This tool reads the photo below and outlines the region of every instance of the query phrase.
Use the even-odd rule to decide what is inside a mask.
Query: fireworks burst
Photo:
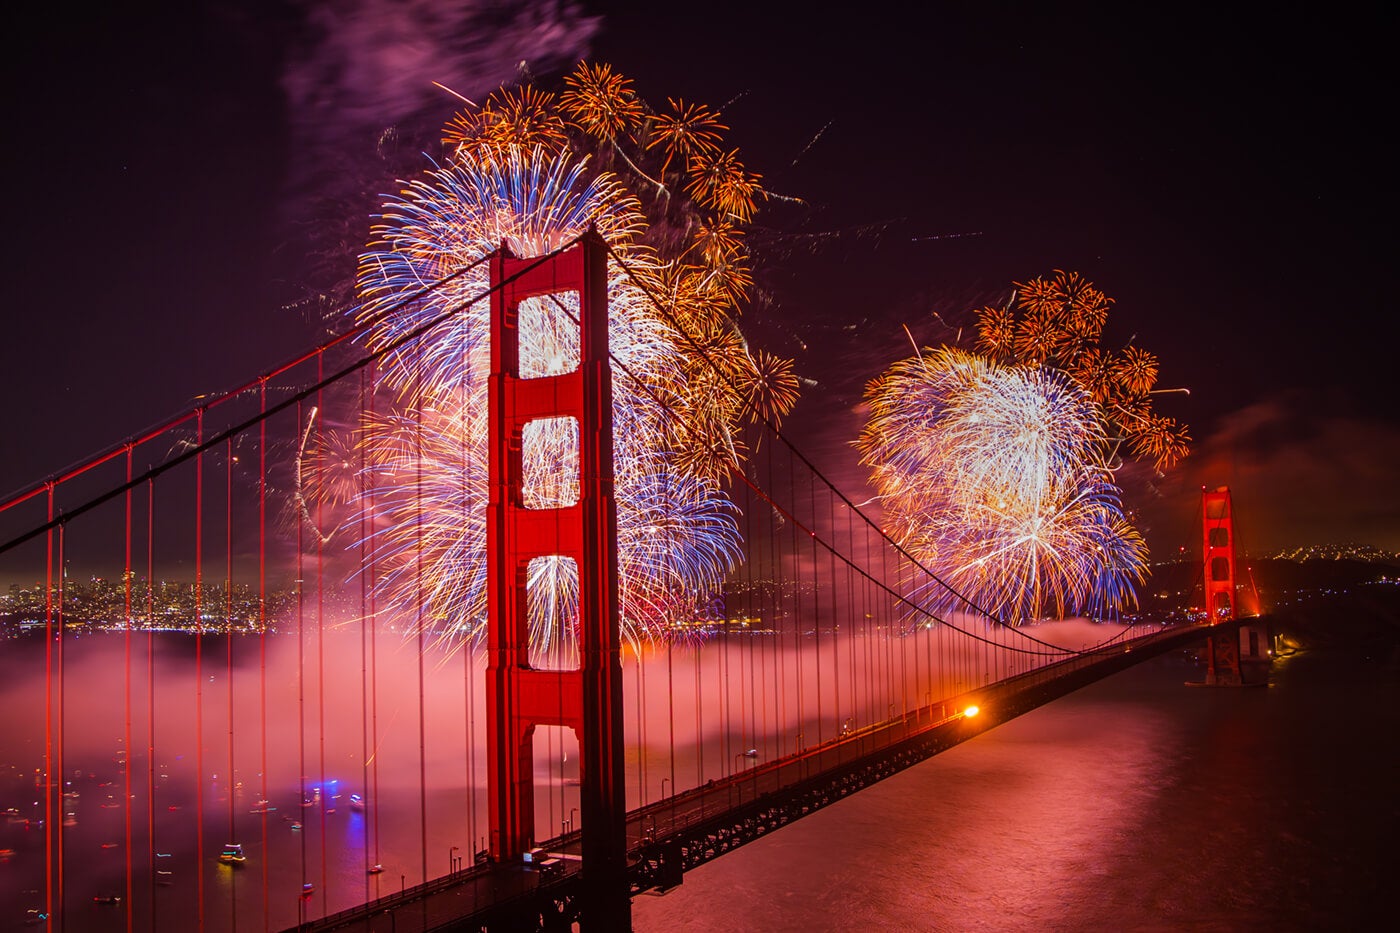
[[[1155,356],[1130,344],[1118,353],[1103,350],[1099,345],[1113,300],[1076,272],[1055,271],[1052,275],[1017,284],[1012,301],[1002,308],[986,307],[979,310],[977,349],[997,361],[1055,368],[1071,377],[1092,397],[1099,418],[1116,449],[1125,443],[1132,454],[1150,461],[1157,470],[1166,470],[1187,454],[1190,439],[1185,426],[1153,412],[1152,401],[1159,367]]]
[[[657,148],[658,176],[714,153],[719,126],[708,109],[674,104],[675,115],[653,118],[623,79],[604,66],[580,66],[561,98],[529,88],[499,92],[453,119],[444,131],[451,162],[408,185],[386,205],[359,265],[360,321],[371,349],[385,349],[432,321],[443,319],[424,336],[387,351],[381,360],[379,400],[362,428],[363,491],[347,528],[370,516],[370,530],[356,532],[371,558],[370,584],[378,606],[456,644],[481,643],[486,619],[487,397],[489,314],[487,265],[474,264],[503,245],[522,259],[544,255],[594,226],[617,258],[608,265],[610,343],[614,358],[614,443],[623,636],[633,642],[673,634],[677,622],[697,619],[741,555],[737,513],[723,486],[742,454],[737,431],[752,404],[764,417],[779,418],[794,404],[796,384],[788,361],[748,352],[735,324],[737,302],[749,280],[736,223],[751,217],[756,180],[733,161],[729,191],[704,191],[690,238],[665,253],[643,242],[651,228],[642,204],[620,176],[598,169],[581,140],[631,161]],[[576,656],[578,569],[568,558],[539,558],[528,567],[528,613],[534,662],[566,663]],[[577,422],[560,417],[532,422],[523,435],[523,498],[532,509],[565,506],[578,500]],[[522,377],[570,372],[579,362],[576,294],[530,299],[519,308]],[[465,269],[444,286],[405,304],[428,284]]]
[[[962,351],[941,348],[901,361],[866,388],[871,412],[858,444],[884,502],[891,535],[948,585],[930,584],[925,603],[935,613],[967,608],[964,597],[983,610],[1008,622],[1078,613],[1104,615],[1132,607],[1146,568],[1146,547],[1123,515],[1118,491],[1103,459],[1106,443],[1092,400],[1066,376],[1042,367],[1005,365]]]

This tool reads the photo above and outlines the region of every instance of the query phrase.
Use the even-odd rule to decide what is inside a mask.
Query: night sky
[[[1161,385],[1191,390],[1158,398],[1158,410],[1191,425],[1193,454],[1167,475],[1142,484],[1133,501],[1157,557],[1193,544],[1199,487],[1231,485],[1245,550],[1348,541],[1400,551],[1400,432],[1392,329],[1396,147],[1388,137],[1391,16],[1334,6],[1281,6],[1266,15],[1179,6],[1047,13],[1000,4],[931,5],[904,18],[871,4],[822,13],[818,5],[405,3],[279,4],[196,1],[84,12],[56,8],[15,24],[6,66],[9,296],[0,361],[0,493],[10,492],[312,346],[327,326],[308,310],[359,246],[376,193],[427,161],[414,146],[452,113],[435,80],[478,99],[525,64],[545,88],[582,56],[612,64],[657,106],[669,96],[723,107],[731,139],[769,190],[793,198],[765,209],[752,236],[759,289],[746,316],[753,342],[794,359],[810,384],[790,424],[798,445],[842,483],[860,484],[853,449],[863,383],[911,350],[905,327],[923,344],[953,339],[978,305],[1004,301],[1013,282],[1060,269],[1078,271],[1115,299],[1107,343],[1133,341],[1161,359]]]

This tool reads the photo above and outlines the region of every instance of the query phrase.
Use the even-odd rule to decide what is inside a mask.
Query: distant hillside
[[[1242,593],[1252,585],[1259,592],[1261,613],[1271,619],[1273,628],[1304,647],[1330,643],[1400,645],[1400,565],[1356,560],[1312,560],[1250,559],[1237,565],[1237,584]],[[1156,565],[1143,591],[1143,607],[1155,616],[1202,606],[1201,567],[1193,561]]]
[[[1241,589],[1252,586],[1258,590],[1262,602],[1266,607],[1281,600],[1324,591],[1344,591],[1367,584],[1400,580],[1400,564],[1347,559],[1315,559],[1300,561],[1266,558],[1238,561],[1235,581]],[[1202,605],[1202,567],[1195,560],[1152,565],[1151,575],[1142,590],[1145,605],[1179,609]]]
[[[1323,560],[1351,559],[1367,562],[1387,563],[1394,564],[1400,561],[1400,554],[1389,552],[1373,546],[1348,543],[1340,544],[1311,545],[1284,549],[1276,553],[1260,556],[1265,557],[1300,562],[1316,559]]]

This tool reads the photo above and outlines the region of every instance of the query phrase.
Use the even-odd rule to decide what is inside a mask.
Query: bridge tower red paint
[[[489,857],[496,862],[515,860],[534,846],[533,734],[538,725],[571,728],[579,738],[583,891],[580,917],[589,929],[630,929],[626,860],[622,696],[612,438],[612,385],[609,361],[606,250],[601,238],[592,230],[577,245],[544,261],[513,258],[504,244],[492,263],[489,399],[488,602],[488,739]],[[577,563],[579,582],[579,667],[561,670],[531,666],[526,573],[531,560],[547,556],[568,557]],[[576,418],[579,469],[577,502],[560,508],[530,508],[524,500],[522,447],[527,424],[540,418]],[[580,352],[577,370],[524,378],[520,377],[520,307],[528,299],[570,292],[579,294]]]
[[[1229,488],[1223,486],[1211,491],[1202,491],[1202,512],[1205,610],[1211,625],[1235,619],[1235,560],[1234,523]],[[1206,684],[1211,685],[1237,685],[1242,682],[1237,640],[1232,632],[1228,635],[1210,635],[1207,640],[1207,659]]]
[[[1209,620],[1213,624],[1237,618],[1236,599],[1236,533],[1230,489],[1223,486],[1211,491],[1203,491],[1202,512],[1205,605]],[[1259,685],[1267,683],[1271,656],[1271,639],[1267,624],[1257,620],[1240,624],[1237,634],[1211,634],[1207,640],[1207,659],[1206,684],[1224,686]]]

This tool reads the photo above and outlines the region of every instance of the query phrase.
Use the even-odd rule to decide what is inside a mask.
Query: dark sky
[[[1159,398],[1159,410],[1191,425],[1193,455],[1133,501],[1158,555],[1188,544],[1200,486],[1231,485],[1247,550],[1347,540],[1400,550],[1400,424],[1393,386],[1394,145],[1389,140],[1389,15],[1337,6],[1279,6],[1262,15],[1192,7],[1033,11],[1002,4],[930,4],[905,15],[877,5],[671,4],[344,3],[335,5],[195,0],[87,12],[30,10],[16,27],[6,63],[7,263],[18,286],[6,303],[0,384],[8,415],[0,435],[0,493],[15,489],[297,353],[322,332],[301,303],[359,243],[367,199],[422,159],[399,144],[451,114],[433,79],[475,96],[512,77],[522,59],[545,86],[581,56],[611,63],[657,105],[670,95],[723,107],[731,138],[771,191],[799,199],[766,210],[754,235],[760,288],[749,314],[754,341],[796,359],[810,386],[791,426],[822,468],[855,481],[852,450],[862,384],[910,349],[904,326],[923,342],[948,340],[976,305],[1003,300],[1012,282],[1059,269],[1079,271],[1116,299],[1109,341],[1133,340],[1162,360],[1161,385],[1192,390]]]

